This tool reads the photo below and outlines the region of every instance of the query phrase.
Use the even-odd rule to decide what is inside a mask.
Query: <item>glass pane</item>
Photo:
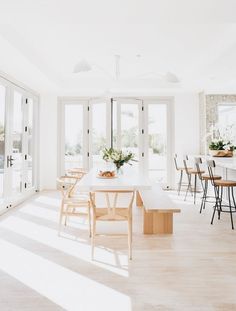
[[[33,174],[33,101],[32,99],[28,99],[28,106],[27,104],[28,110],[28,147],[27,166],[27,188],[31,188],[33,185],[33,179],[34,181]]]
[[[135,154],[135,160],[139,160],[138,144],[139,138],[139,108],[137,104],[121,104],[121,149],[125,151],[130,151]],[[138,162],[134,162],[132,163],[133,167],[138,166]]]
[[[83,105],[77,104],[66,104],[65,107],[65,171],[72,168],[78,168],[83,167],[83,110]]]
[[[235,124],[236,116],[236,105],[234,104],[221,104],[223,105],[218,105],[218,122],[221,135],[225,135],[225,137],[226,139],[231,141],[234,144],[236,144],[236,128]]]
[[[118,137],[117,121],[117,101],[113,100],[113,108],[112,112],[113,122],[112,126],[113,142],[113,148],[118,149],[118,144],[117,139],[118,139],[117,135]]]
[[[148,104],[148,144],[149,162],[148,160],[149,166],[149,177],[153,180],[160,182],[167,182],[167,170],[166,172],[167,164],[167,108],[165,104]]]
[[[106,103],[100,102],[102,103],[94,103],[91,105],[92,115],[92,158],[93,166],[98,167],[105,163],[102,159],[101,154],[101,150],[105,147],[107,147],[107,141],[106,124],[107,120],[106,119]]]
[[[3,185],[4,179],[3,181],[4,174],[4,170],[5,150],[5,87],[4,87],[0,85],[0,204],[2,203],[3,197]]]
[[[13,127],[12,138],[13,146],[12,152],[13,152],[12,156],[13,160],[12,173],[12,187],[13,193],[17,194],[21,192],[22,188],[22,133],[23,123],[22,117],[23,119],[22,104],[22,96],[19,92],[14,92],[13,113]]]

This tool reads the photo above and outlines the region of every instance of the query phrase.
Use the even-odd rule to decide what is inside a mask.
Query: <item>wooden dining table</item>
[[[93,168],[78,182],[78,187],[80,191],[110,190],[131,190],[136,191],[136,205],[143,208],[143,234],[157,234],[162,233],[173,234],[173,213],[181,212],[176,206],[167,195],[161,188],[161,185],[152,183],[147,176],[142,173],[131,168],[125,169],[123,174],[119,174],[113,178],[101,178],[99,175],[99,169]]]
[[[136,191],[136,205],[141,207],[142,201],[139,192],[140,190],[151,189],[152,184],[148,177],[142,173],[133,168],[125,167],[122,174],[118,174],[113,178],[101,178],[99,175],[99,168],[93,168],[78,182],[78,186],[81,192],[82,191],[107,190],[132,190]]]

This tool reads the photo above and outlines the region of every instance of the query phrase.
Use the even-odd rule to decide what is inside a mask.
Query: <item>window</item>
[[[227,137],[232,140],[232,143],[236,145],[236,104],[234,103],[222,103],[218,104],[218,125],[221,133],[224,133],[226,134]],[[225,133],[227,131],[229,133]]]
[[[69,169],[82,167],[88,169],[92,167],[100,167],[104,164],[101,155],[101,151],[104,147],[108,147],[112,146],[117,149],[128,150],[134,153],[137,161],[132,163],[134,168],[142,171],[148,174],[153,181],[157,181],[170,186],[171,182],[172,144],[171,139],[172,135],[171,130],[171,104],[169,100],[151,100],[126,98],[82,100],[78,99],[72,102],[68,99],[59,103],[61,114],[62,136],[62,144],[60,149],[64,155],[64,160],[60,161],[61,165],[59,175],[66,173]]]
[[[36,125],[37,99],[34,95],[4,79],[0,79],[0,209],[13,206],[27,195],[34,192],[36,189],[36,179],[37,175],[36,170],[37,169],[36,148],[37,143],[36,140],[37,136],[36,133],[37,129]]]

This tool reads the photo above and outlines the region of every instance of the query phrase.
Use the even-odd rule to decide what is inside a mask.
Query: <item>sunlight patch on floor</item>
[[[20,219],[16,214],[13,216],[11,216],[5,219],[1,222],[1,227],[21,235],[25,237],[43,244],[67,254],[75,257],[82,260],[103,268],[121,276],[128,277],[128,272],[127,267],[128,263],[127,252],[123,253],[104,248],[98,247],[95,248],[95,259],[97,260],[91,261],[91,251],[90,240],[86,240],[79,237],[77,238],[67,233],[62,233],[60,237],[58,235],[57,230],[49,228],[45,226],[33,223],[27,220]]]
[[[0,268],[5,272],[52,301],[67,310],[84,310],[109,311],[111,310],[116,311],[124,310],[131,311],[131,304],[130,299],[128,296],[90,279],[34,254],[26,250],[0,239],[0,247],[1,251],[0,262]]]
[[[61,199],[59,198],[53,198],[48,196],[42,195],[41,195],[36,198],[35,198],[33,202],[46,204],[47,205],[52,206],[56,206],[56,207],[60,206],[61,202]]]

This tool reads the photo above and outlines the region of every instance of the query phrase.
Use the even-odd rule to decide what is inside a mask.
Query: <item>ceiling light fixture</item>
[[[179,83],[180,81],[178,77],[173,73],[169,72],[167,72],[165,76],[166,82],[171,83]]]
[[[92,67],[91,66],[86,59],[83,59],[77,63],[74,67],[73,73],[87,72],[92,70]]]

